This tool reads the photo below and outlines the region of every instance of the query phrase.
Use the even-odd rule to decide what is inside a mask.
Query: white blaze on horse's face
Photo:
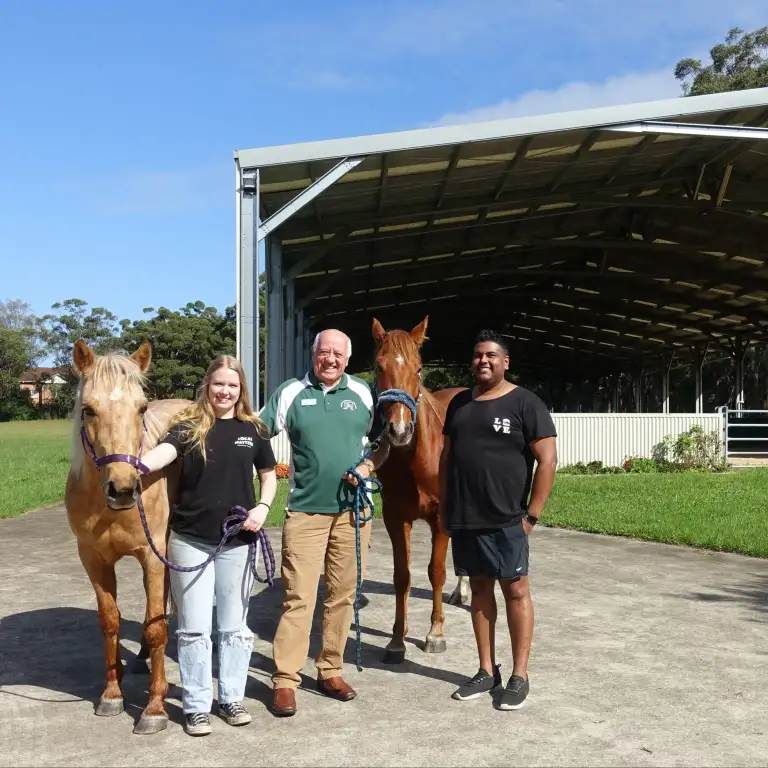
[[[400,403],[392,404],[391,415],[389,425],[389,439],[392,445],[401,447],[409,444],[414,434],[414,426],[410,416],[410,412],[406,406]]]

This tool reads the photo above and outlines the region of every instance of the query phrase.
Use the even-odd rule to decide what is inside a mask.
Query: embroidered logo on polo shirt
[[[234,445],[237,447],[244,447],[253,448],[254,443],[252,436],[239,436],[235,441]]]
[[[357,406],[353,400],[348,399],[341,402],[340,406],[342,410],[352,410],[352,411],[356,410]]]

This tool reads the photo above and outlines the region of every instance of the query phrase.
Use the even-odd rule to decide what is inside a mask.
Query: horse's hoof
[[[168,725],[168,715],[143,715],[134,726],[133,733],[139,735],[150,735],[166,729]]]
[[[124,709],[124,702],[122,698],[118,699],[105,699],[101,698],[95,709],[95,715],[103,717],[111,717],[123,713]]]
[[[381,662],[388,664],[402,664],[405,660],[406,652],[405,648],[397,648],[393,649],[387,648]]]
[[[133,662],[130,668],[131,674],[144,675],[150,673],[149,665],[146,659],[136,658]]]
[[[436,637],[427,637],[424,648],[424,653],[442,653],[446,651],[447,647],[446,641],[444,638]]]

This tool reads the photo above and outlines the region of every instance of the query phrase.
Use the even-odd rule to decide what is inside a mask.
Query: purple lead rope
[[[193,566],[181,566],[170,561],[160,553],[155,545],[150,533],[141,497],[139,497],[138,504],[140,518],[148,543],[153,551],[163,564],[173,570],[181,572],[192,572],[203,569],[213,560],[231,538],[237,535],[248,517],[248,512],[241,506],[232,507],[232,513],[223,522],[223,537],[212,554],[203,563]],[[275,566],[275,558],[271,544],[265,529],[260,529],[256,535],[258,539],[250,544],[249,562],[255,579],[261,583],[265,583],[272,587],[274,582]],[[266,578],[262,579],[257,572],[257,548],[260,544],[264,557]]]

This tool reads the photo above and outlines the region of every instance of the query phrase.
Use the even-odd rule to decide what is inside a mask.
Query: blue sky
[[[122,4],[79,0],[2,0],[0,14],[0,300],[19,298],[43,315],[54,301],[77,297],[134,320],[145,306],[176,308],[193,299],[222,308],[235,301],[234,149],[407,129],[422,126],[674,97],[681,91],[671,72],[678,58],[703,55],[735,25],[750,30],[765,23],[764,0],[637,0],[632,4],[607,0],[449,0],[284,2],[135,2]]]

